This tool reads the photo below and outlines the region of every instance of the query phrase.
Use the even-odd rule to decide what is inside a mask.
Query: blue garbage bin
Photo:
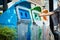
[[[31,26],[30,28],[31,24],[31,14],[30,16],[31,10],[30,12],[31,4],[29,2],[25,1],[24,1],[20,3],[16,6],[16,10],[18,21],[18,40],[31,40],[31,28],[30,30]]]

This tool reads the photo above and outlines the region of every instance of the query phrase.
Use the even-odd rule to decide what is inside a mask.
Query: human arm
[[[49,16],[54,14],[54,12],[50,12],[48,13],[44,14],[46,13],[40,13],[39,16]]]

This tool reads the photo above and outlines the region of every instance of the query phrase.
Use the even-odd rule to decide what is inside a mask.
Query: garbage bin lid
[[[32,10],[35,10],[41,12],[41,7],[39,6],[34,7]]]

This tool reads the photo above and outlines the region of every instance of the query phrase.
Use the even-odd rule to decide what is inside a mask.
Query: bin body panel
[[[31,32],[32,35],[31,40],[42,40],[42,25],[43,27],[42,19],[39,15],[40,11],[41,13],[41,8],[40,7],[36,7],[32,9],[32,16],[33,20],[32,29],[32,34]]]
[[[28,28],[28,24],[27,24],[22,23],[18,25],[18,40],[27,40],[27,36]]]

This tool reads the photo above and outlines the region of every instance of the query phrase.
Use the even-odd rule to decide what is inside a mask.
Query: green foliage
[[[0,12],[0,16],[2,13],[3,12]]]
[[[0,40],[15,40],[17,38],[17,34],[16,31],[17,33],[16,29],[11,27],[5,26],[4,27],[0,25]]]

